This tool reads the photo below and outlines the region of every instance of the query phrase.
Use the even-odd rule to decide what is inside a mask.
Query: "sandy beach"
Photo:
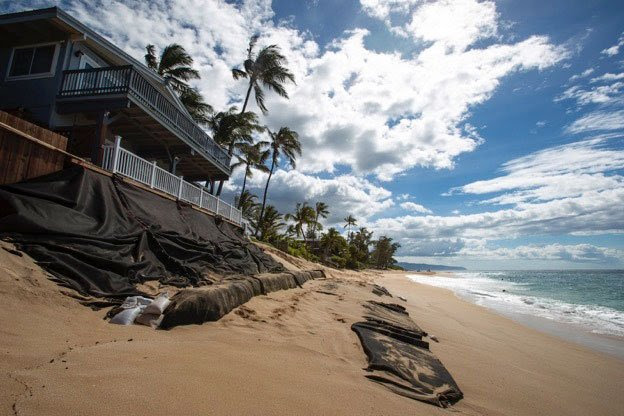
[[[295,414],[436,415],[449,411],[397,395],[365,378],[366,358],[350,325],[362,318],[362,301],[380,298],[371,292],[371,282],[381,284],[396,296],[391,300],[405,306],[417,324],[440,340],[430,347],[457,381],[465,396],[453,409],[467,415],[617,415],[624,409],[624,362],[531,329],[457,298],[450,291],[409,282],[404,273],[342,272],[326,269],[327,279],[306,282],[305,287],[258,296],[217,322],[180,327],[164,331],[136,325],[127,327],[112,325],[103,319],[106,310],[93,311],[63,293],[30,258],[0,249],[0,283],[2,334],[0,341],[0,413],[21,415],[118,414],[242,415]],[[285,257],[281,259],[291,269],[310,266],[301,260]]]

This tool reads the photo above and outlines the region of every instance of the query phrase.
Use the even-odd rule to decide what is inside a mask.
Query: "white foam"
[[[461,297],[475,303],[501,312],[516,313],[536,316],[550,320],[579,326],[592,333],[624,337],[624,313],[611,308],[595,305],[572,304],[553,299],[531,295],[523,284],[499,279],[505,272],[461,272],[451,277],[416,275],[407,275],[414,282],[450,289]]]

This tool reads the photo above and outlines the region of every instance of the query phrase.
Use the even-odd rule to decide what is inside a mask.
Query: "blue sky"
[[[624,268],[624,46],[624,6],[616,1],[339,0],[252,0],[232,2],[202,0],[106,1],[67,0],[59,2],[38,0],[0,3],[3,10],[17,10],[57,4],[140,59],[146,42],[161,47],[175,41],[189,49],[203,78],[196,84],[216,109],[240,104],[245,85],[232,79],[228,70],[242,62],[249,35],[259,32],[261,45],[276,43],[284,50],[298,83],[289,87],[290,101],[268,94],[269,113],[262,120],[271,127],[288,126],[300,132],[304,153],[295,171],[283,166],[273,178],[269,198],[282,212],[291,211],[298,201],[327,201],[332,212],[325,225],[342,228],[341,219],[350,213],[377,235],[387,234],[401,243],[401,260],[459,265],[475,268]],[[226,197],[234,196],[242,177],[237,172],[226,188]],[[258,172],[250,182],[251,189],[260,195],[265,176]]]

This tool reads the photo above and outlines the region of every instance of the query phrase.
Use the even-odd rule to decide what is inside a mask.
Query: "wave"
[[[624,337],[624,312],[603,306],[588,304],[576,304],[541,296],[537,293],[532,293],[527,284],[506,279],[506,272],[460,272],[451,277],[415,275],[408,275],[409,279],[415,282],[449,289],[461,297],[480,305],[502,312],[509,312],[536,316],[550,320],[579,326],[588,331],[594,333]]]

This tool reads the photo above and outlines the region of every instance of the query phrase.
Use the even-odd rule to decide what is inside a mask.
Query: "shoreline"
[[[457,299],[483,308],[500,316],[521,324],[526,327],[590,349],[596,352],[602,353],[619,359],[624,361],[624,338],[613,335],[592,332],[577,324],[557,321],[526,313],[517,312],[513,310],[505,310],[478,303],[475,299],[468,296],[463,296],[452,289],[428,284],[411,280],[407,275],[437,276],[454,278],[455,272],[431,272],[427,273],[406,271],[405,274],[407,280],[416,285],[423,285],[447,291],[453,294]]]

